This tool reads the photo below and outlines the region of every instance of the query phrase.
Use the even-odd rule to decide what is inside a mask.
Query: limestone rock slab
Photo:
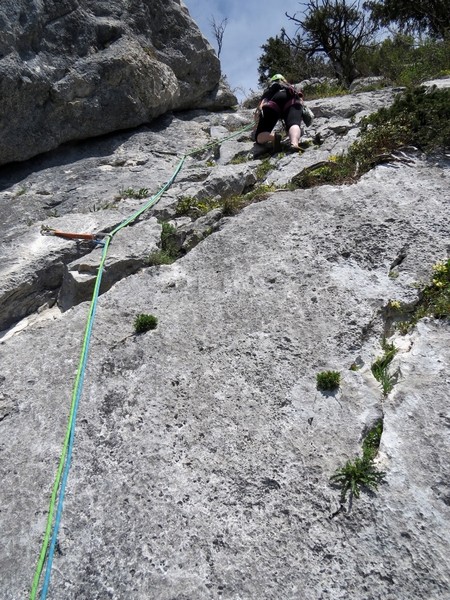
[[[213,92],[206,102],[207,107],[234,104],[232,95],[222,85],[219,90],[220,64],[213,50],[189,15],[185,5],[176,1],[148,0],[125,4],[118,0],[106,3],[100,0],[73,0],[41,2],[34,0],[5,0],[0,7],[0,22],[2,26],[2,40],[0,44],[0,135],[1,139],[0,164],[25,159],[58,146],[65,141],[91,137],[145,123],[170,110],[202,106],[202,98]]]
[[[447,231],[442,225],[449,171],[420,162],[412,166],[378,167],[355,185],[280,192],[245,209],[173,265],[145,269],[116,284],[100,298],[87,379],[80,410],[74,458],[50,594],[55,598],[93,600],[105,597],[210,598],[365,598],[374,593],[390,600],[444,599],[450,576],[446,555],[450,544],[448,529],[446,435],[445,402],[449,361],[448,323],[430,323],[420,329],[396,359],[403,375],[391,397],[384,400],[369,367],[378,354],[383,333],[382,309],[388,299],[411,300],[418,290],[413,286],[446,251]],[[5,575],[7,600],[24,596],[31,580],[53,474],[62,439],[77,358],[87,307],[81,303],[54,321],[37,324],[3,343],[1,392],[8,395],[6,415],[1,422],[2,538],[11,541],[0,548],[0,566]],[[387,426],[379,461],[388,478],[375,495],[363,494],[348,514],[339,509],[339,491],[330,486],[329,477],[340,466],[360,453],[363,434],[383,414]],[[343,384],[336,394],[323,394],[316,389],[316,372],[326,369],[340,370]],[[141,336],[133,335],[133,318],[142,311],[158,316],[158,329]],[[408,248],[396,280],[389,278],[389,268],[401,248]],[[360,371],[354,372],[348,368],[359,357]]]

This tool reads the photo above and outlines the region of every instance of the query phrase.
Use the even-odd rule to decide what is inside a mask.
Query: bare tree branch
[[[228,22],[228,18],[225,18],[218,24],[213,15],[210,19],[210,25],[214,34],[217,43],[218,49],[217,54],[218,58],[220,58],[223,42],[223,36]]]

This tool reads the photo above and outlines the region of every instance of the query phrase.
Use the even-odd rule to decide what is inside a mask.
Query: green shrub
[[[332,391],[339,388],[340,382],[340,373],[337,371],[325,371],[317,374],[316,378],[317,380],[317,389],[323,391]]]
[[[357,66],[361,76],[365,77],[373,75],[382,76],[392,84],[411,87],[422,83],[423,81],[444,75],[450,66],[450,40],[444,40],[429,39],[421,40],[417,43],[413,36],[398,34],[391,38],[384,40],[383,44],[359,49],[357,56]]]
[[[383,108],[362,120],[360,137],[349,149],[347,153],[305,169],[291,180],[294,185],[303,189],[327,183],[341,184],[354,182],[362,175],[378,164],[392,160],[391,153],[406,145],[413,145],[427,153],[446,149],[450,144],[450,89],[434,89],[416,88],[397,96],[392,106]]]
[[[148,314],[142,314],[137,315],[134,322],[135,333],[139,334],[144,333],[150,330],[154,330],[157,326],[158,320],[154,315]]]
[[[450,89],[428,89],[424,87],[419,87],[407,91],[403,94],[396,97],[393,105],[387,108],[383,108],[364,119],[362,125],[363,139],[374,147],[378,152],[395,150],[402,145],[409,144],[416,146],[425,152],[430,152],[448,147],[450,143]]]

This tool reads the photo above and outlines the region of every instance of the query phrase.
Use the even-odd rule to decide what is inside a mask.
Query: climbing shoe
[[[290,144],[289,147],[289,152],[294,153],[301,153],[304,151],[298,146],[296,146],[292,144]]]

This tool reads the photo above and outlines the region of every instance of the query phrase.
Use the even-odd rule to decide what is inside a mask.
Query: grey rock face
[[[220,64],[207,40],[203,37],[182,3],[171,0],[146,0],[142,1],[60,0],[5,0],[0,7],[0,28],[2,32],[0,46],[0,164],[25,159],[56,147],[66,141],[86,138],[143,124],[170,110],[205,106],[211,109],[236,104],[236,98],[223,86],[219,86]]]
[[[449,486],[448,402],[450,330],[448,321],[424,320],[408,335],[388,338],[399,349],[391,368],[398,371],[397,385],[385,399],[370,367],[380,353],[389,299],[413,305],[435,262],[448,257],[448,161],[431,162],[411,151],[406,162],[394,162],[375,168],[354,185],[295,190],[278,189],[228,219],[217,208],[204,216],[175,216],[177,203],[189,192],[201,200],[205,184],[218,196],[256,181],[281,186],[306,167],[348,146],[357,134],[359,117],[383,99],[371,93],[348,98],[323,101],[327,116],[317,116],[308,134],[322,132],[325,142],[298,155],[251,158],[248,135],[187,160],[173,185],[154,210],[113,239],[110,268],[117,275],[112,286],[100,296],[77,423],[74,454],[48,600],[158,599],[333,600],[343,599],[446,600],[450,583]],[[131,188],[155,193],[173,172],[181,154],[204,145],[251,119],[251,110],[235,114],[193,111],[163,118],[137,131],[75,145],[3,172],[0,206],[2,245],[1,295],[28,284],[36,271],[60,265],[53,309],[30,314],[1,337],[0,410],[0,562],[2,600],[27,597],[44,529],[49,496],[64,433],[89,305],[77,300],[76,274],[94,268],[96,252],[76,256],[74,243],[38,234],[41,224],[92,231],[110,229],[146,201],[123,193]],[[387,474],[376,493],[365,493],[344,510],[329,477],[349,460],[361,455],[361,441],[372,425],[382,417],[384,428],[376,466]],[[155,216],[173,219],[184,255],[170,265],[142,266],[133,274],[127,273],[127,260],[140,261],[162,243]],[[341,389],[331,394],[316,390],[316,373],[330,369],[341,372]],[[157,330],[134,336],[133,321],[139,312],[158,316]],[[72,270],[71,296],[64,294],[63,272]],[[250,154],[244,165],[232,158]],[[65,312],[56,307],[64,295]],[[1,313],[11,306],[5,298]]]

